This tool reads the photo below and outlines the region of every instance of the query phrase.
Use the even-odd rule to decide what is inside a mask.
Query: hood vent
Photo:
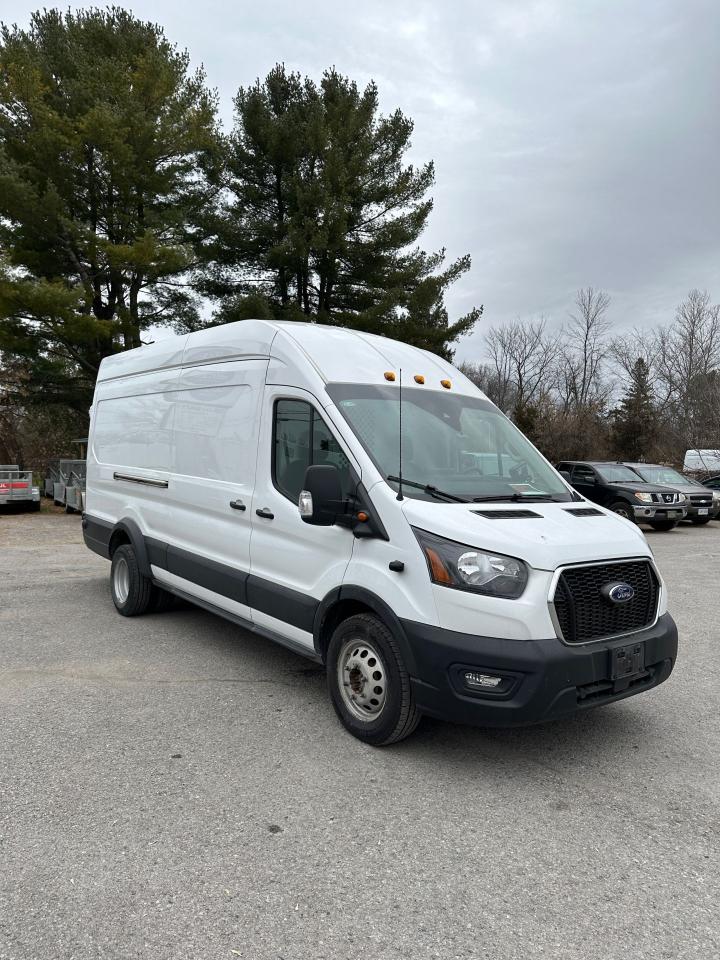
[[[586,508],[582,507],[580,508],[569,508],[564,511],[575,516],[603,516],[602,512],[592,507],[588,507]]]
[[[473,510],[472,512],[487,519],[524,519],[535,518],[542,519],[541,515],[530,510],[524,509],[500,509],[496,510]]]

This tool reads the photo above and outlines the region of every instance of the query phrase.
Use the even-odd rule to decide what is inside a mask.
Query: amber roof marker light
[[[442,386],[446,389],[450,389],[452,385],[450,380],[448,379],[442,379],[440,382]]]
[[[414,377],[414,381],[419,384],[424,384],[425,382],[425,378],[423,375],[417,374]]]
[[[394,382],[396,378],[395,373],[391,371],[387,371],[384,373],[384,377],[387,381],[391,382]]]

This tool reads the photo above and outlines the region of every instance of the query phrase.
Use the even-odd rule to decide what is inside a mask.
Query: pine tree
[[[0,350],[6,367],[22,368],[26,392],[22,402],[58,403],[86,412],[100,360],[111,353],[141,345],[143,332],[152,324],[197,324],[196,303],[185,281],[195,262],[200,240],[199,217],[215,198],[220,150],[216,126],[216,99],[206,88],[202,71],[188,72],[189,57],[166,40],[160,27],[137,20],[130,13],[115,7],[63,14],[53,9],[34,14],[28,30],[5,26],[0,29],[0,250]]]
[[[239,91],[235,100],[236,126],[230,142],[229,179],[231,199],[215,225],[214,270],[205,290],[219,299],[221,319],[238,319],[256,314],[349,326],[390,336],[448,355],[453,342],[472,327],[481,314],[481,307],[451,323],[443,300],[448,287],[471,267],[468,255],[446,266],[444,251],[428,254],[416,246],[433,206],[427,194],[435,179],[432,162],[418,168],[404,162],[414,124],[398,110],[386,117],[378,114],[378,90],[372,82],[361,92],[354,82],[329,69],[319,85],[278,65],[263,82]]]
[[[619,408],[614,411],[613,424],[613,442],[617,456],[622,460],[641,461],[647,458],[658,438],[657,427],[657,417],[653,401],[653,394],[648,365],[643,358],[638,358],[633,366],[630,381],[621,400]]]

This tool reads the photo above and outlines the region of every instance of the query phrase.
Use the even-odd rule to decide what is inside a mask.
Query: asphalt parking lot
[[[360,744],[342,730],[326,697],[323,674],[310,663],[202,611],[190,608],[128,620],[116,614],[109,596],[108,564],[81,545],[79,517],[44,513],[0,517],[0,959],[109,958],[299,960],[303,958],[585,958],[707,958],[720,956],[720,718],[718,690],[720,524],[647,534],[667,582],[681,637],[680,659],[671,680],[657,690],[564,722],[514,731],[478,730],[425,720],[411,740],[381,751]]]

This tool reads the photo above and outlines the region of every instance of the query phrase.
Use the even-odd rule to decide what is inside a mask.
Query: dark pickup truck
[[[648,483],[660,484],[683,494],[687,500],[687,510],[686,519],[697,525],[706,524],[720,513],[720,494],[716,494],[701,482],[688,478],[673,468],[661,465],[636,462],[626,462],[625,465],[629,467]]]
[[[622,463],[586,461],[564,461],[558,464],[557,468],[579,493],[588,499],[628,519],[648,524],[656,530],[670,530],[687,515],[687,501],[683,494],[666,486],[648,483],[629,467]]]

